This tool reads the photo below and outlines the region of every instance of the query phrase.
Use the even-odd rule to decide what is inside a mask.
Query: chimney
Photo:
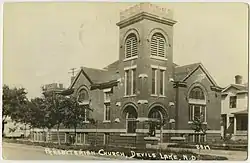
[[[59,88],[62,89],[63,89],[63,84],[59,84]]]
[[[240,75],[236,75],[235,78],[235,84],[242,84],[242,76]]]

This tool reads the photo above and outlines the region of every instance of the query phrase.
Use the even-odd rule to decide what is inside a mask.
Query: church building
[[[194,63],[182,66],[178,65],[173,62],[173,30],[174,26],[177,22],[173,19],[172,11],[149,3],[140,3],[120,13],[120,21],[116,24],[119,28],[119,59],[112,63],[101,69],[82,67],[76,76],[72,78],[71,84],[69,88],[74,90],[73,95],[78,97],[79,104],[93,108],[93,111],[87,109],[84,124],[77,129],[77,143],[88,145],[95,144],[117,146],[127,146],[131,147],[144,146],[148,144],[168,143],[176,141],[197,142],[204,142],[216,140],[221,138],[221,89],[203,65],[202,63]],[[192,127],[193,121],[196,117],[201,118],[203,124],[207,129],[206,133],[195,133]],[[67,134],[74,133],[73,129],[67,129],[65,128],[60,130],[61,140],[67,142]],[[92,124],[87,120],[91,118],[98,121],[96,125]],[[56,132],[52,132],[51,139],[57,141]]]

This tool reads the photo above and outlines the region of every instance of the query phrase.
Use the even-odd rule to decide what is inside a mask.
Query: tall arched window
[[[200,121],[206,122],[206,103],[205,96],[203,91],[200,86],[196,86],[192,88],[192,89],[189,93],[189,120],[192,121],[196,119],[197,118],[202,120]]]
[[[189,121],[191,122],[195,120],[199,120],[204,123],[206,124],[206,98],[204,92],[204,90],[199,86],[194,86],[189,93],[188,97],[189,103]],[[189,136],[190,140],[196,142],[196,143],[201,142],[205,142],[206,140],[206,138],[204,134],[203,133],[201,134],[190,134]]]
[[[84,110],[84,121],[88,121],[89,113],[89,106],[90,108],[89,104],[90,100],[89,98],[89,94],[86,88],[82,88],[78,93],[77,98],[78,101],[83,108]]]
[[[151,55],[153,56],[166,57],[166,41],[164,37],[161,33],[156,33],[152,36],[151,41]]]
[[[138,55],[137,42],[137,38],[135,34],[133,33],[131,33],[131,35],[130,33],[126,39],[125,44],[125,58],[130,58],[134,56],[137,56]]]

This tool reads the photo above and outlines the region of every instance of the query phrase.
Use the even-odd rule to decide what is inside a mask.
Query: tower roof
[[[162,17],[169,19],[173,19],[173,15],[171,10],[169,9],[163,8],[153,4],[146,2],[144,3],[140,3],[125,10],[121,12],[120,13],[120,21],[124,20],[140,13],[146,12],[157,16]]]
[[[116,24],[120,27],[124,27],[132,23],[134,23],[140,21],[144,19],[152,20],[158,22],[169,25],[173,25],[177,22],[173,20],[173,14],[171,10],[169,9],[163,8],[153,4],[149,3],[140,3],[136,5],[129,8],[125,10],[120,12],[120,22]]]

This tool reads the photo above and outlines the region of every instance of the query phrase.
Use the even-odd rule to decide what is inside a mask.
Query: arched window
[[[205,96],[203,91],[200,86],[196,86],[194,87],[193,87],[189,94],[189,121],[192,121],[196,119],[200,119],[201,121],[206,122],[206,103]]]
[[[129,106],[125,109],[126,117],[126,123],[127,133],[135,133],[136,131],[136,125],[137,113],[134,107],[130,106]]]
[[[137,56],[138,55],[137,42],[137,38],[135,34],[131,33],[131,35],[130,33],[126,39],[125,44],[125,58],[130,58],[134,56]]]
[[[81,89],[78,94],[78,102],[82,103],[85,102],[89,101],[89,97],[88,92],[86,89]]]
[[[151,55],[153,56],[166,57],[166,41],[163,35],[159,33],[156,33],[152,36],[151,41]]]
[[[89,94],[86,88],[82,88],[78,93],[77,99],[80,105],[83,107],[84,111],[84,121],[88,121],[89,113],[89,102],[90,102],[89,98]]]
[[[205,96],[204,91],[200,86],[194,86],[189,93],[188,97],[189,101],[189,121],[192,122],[195,120],[199,120],[199,121],[204,123],[205,125],[206,123],[206,114],[207,116],[206,109],[206,100]],[[204,134],[194,134],[190,135],[191,140],[197,143],[200,142],[205,142],[206,140]]]
[[[205,97],[203,91],[200,87],[194,87],[191,91],[189,95],[189,98],[194,99],[205,100]]]

